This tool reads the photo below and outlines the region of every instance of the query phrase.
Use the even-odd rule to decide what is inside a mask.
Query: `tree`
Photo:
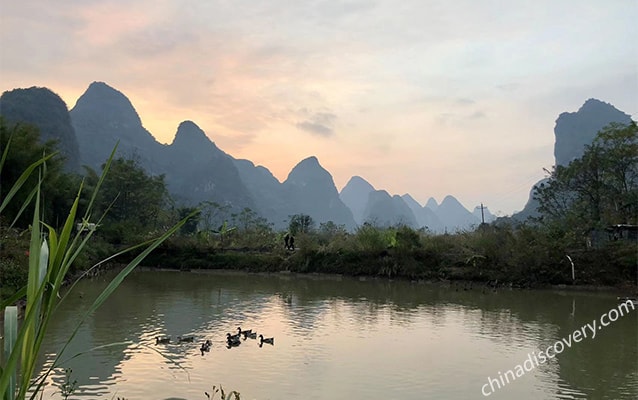
[[[55,226],[63,222],[67,212],[73,200],[69,195],[69,190],[76,190],[81,179],[76,175],[63,172],[65,159],[57,153],[57,142],[52,140],[41,143],[39,130],[31,125],[21,124],[8,125],[0,116],[0,153],[6,149],[10,139],[11,143],[0,176],[0,199],[4,199],[11,188],[27,167],[46,155],[54,155],[46,161],[46,168],[42,169],[46,177],[43,182],[41,192],[44,200],[41,206],[43,215]],[[32,174],[4,211],[5,218],[10,222],[15,218],[24,203],[32,192],[26,188],[33,188],[38,179],[38,174]],[[24,227],[31,223],[28,216],[32,214],[32,208],[28,207],[17,222],[17,226]]]
[[[212,231],[221,224],[227,221],[232,206],[229,204],[220,204],[216,202],[209,201],[205,201],[200,203],[198,207],[202,210],[200,221],[200,231]]]
[[[199,219],[201,212],[195,207],[182,207],[177,210],[180,219],[182,219],[189,215],[193,214],[193,217],[187,220],[180,230],[180,234],[193,234],[197,233],[197,228],[199,223]]]
[[[611,124],[600,131],[591,145],[586,146],[582,157],[574,160],[567,166],[556,166],[550,173],[549,180],[535,188],[535,197],[539,202],[539,210],[546,220],[561,221],[584,231],[603,227],[610,224],[627,223],[636,223],[638,196],[638,130],[636,121],[628,125]]]
[[[332,221],[327,221],[319,224],[318,233],[318,239],[320,244],[326,245],[333,241],[343,241],[348,234],[347,230],[343,224],[338,225]]]
[[[246,232],[256,230],[269,230],[269,225],[266,219],[260,216],[254,211],[250,208],[246,207],[238,213],[231,214],[232,221],[238,228],[242,232]]]
[[[603,165],[605,189],[610,196],[612,214],[607,218],[615,219],[619,222],[630,223],[635,223],[638,212],[638,126],[634,120],[628,125],[613,123],[603,129],[595,140],[603,149],[605,156],[602,161]]]
[[[289,230],[292,235],[300,233],[308,233],[314,229],[315,222],[309,215],[301,214],[297,214],[290,216]]]
[[[102,188],[96,200],[96,208],[101,212],[108,211],[103,222],[104,228],[110,231],[116,241],[121,241],[122,236],[130,234],[144,234],[160,226],[159,222],[169,198],[163,175],[157,176],[149,176],[135,160],[119,158],[112,161],[109,173],[104,180]],[[88,179],[94,179],[97,175],[93,173],[88,175]]]

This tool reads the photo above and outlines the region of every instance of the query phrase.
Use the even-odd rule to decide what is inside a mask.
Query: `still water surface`
[[[65,353],[68,357],[95,347],[120,342],[124,344],[98,349],[66,362],[63,366],[72,368],[71,380],[77,380],[76,392],[69,398],[184,399],[206,399],[205,392],[220,384],[227,390],[239,390],[242,399],[481,399],[483,390],[492,399],[638,399],[638,312],[633,312],[597,332],[596,338],[575,343],[551,360],[530,370],[500,389],[485,386],[490,378],[524,363],[530,353],[536,354],[618,305],[614,294],[549,291],[487,290],[476,288],[318,276],[268,275],[237,273],[197,273],[140,270],[132,274],[109,300],[83,326]],[[109,275],[80,283],[60,310],[44,345],[45,363],[50,362],[84,310],[107,283]],[[226,349],[225,333],[235,332],[238,326],[275,338],[275,344],[259,346],[257,340],[247,339],[238,347]],[[55,369],[43,398],[61,399],[58,386],[66,381],[63,368]],[[179,335],[195,335],[195,343],[174,344]],[[198,346],[208,338],[214,345],[203,357]],[[174,343],[156,345],[155,337],[171,335]]]

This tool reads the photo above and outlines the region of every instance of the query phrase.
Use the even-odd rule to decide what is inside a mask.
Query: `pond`
[[[112,296],[80,329],[61,359],[81,354],[52,371],[43,398],[61,399],[60,386],[68,379],[64,368],[71,368],[70,381],[78,381],[70,398],[183,399],[206,399],[214,385],[241,392],[241,399],[467,399],[480,398],[503,399],[638,399],[638,310],[620,313],[615,293],[493,289],[475,284],[439,284],[311,275],[139,270],[130,275]],[[107,275],[79,283],[57,314],[44,345],[43,363],[49,365],[84,311],[111,277]],[[274,338],[274,344],[259,345],[258,339],[242,339],[239,346],[227,348],[226,333],[236,333],[238,326]],[[209,352],[201,353],[199,347],[206,340],[213,342]],[[194,336],[193,343],[177,343],[178,336]],[[156,337],[171,336],[171,343],[156,344]],[[596,321],[595,335],[586,327]],[[607,327],[598,321],[606,314]]]

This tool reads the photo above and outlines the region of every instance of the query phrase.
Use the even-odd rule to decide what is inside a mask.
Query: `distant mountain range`
[[[256,166],[249,160],[236,159],[223,151],[192,121],[183,121],[178,127],[173,142],[169,145],[160,144],[144,126],[134,107],[125,95],[103,82],[93,82],[70,111],[60,97],[47,88],[17,89],[5,92],[0,98],[0,114],[12,123],[22,122],[34,124],[40,129],[43,140],[56,138],[70,170],[80,171],[83,164],[98,171],[118,142],[117,156],[135,159],[150,175],[164,174],[168,189],[179,205],[195,205],[205,200],[229,206],[234,210],[252,209],[271,222],[276,229],[285,229],[292,214],[309,214],[317,224],[330,221],[352,230],[365,223],[386,226],[403,224],[416,228],[426,228],[433,233],[452,232],[477,226],[481,221],[481,210],[478,206],[472,213],[450,194],[439,204],[431,197],[424,206],[420,204],[409,194],[393,195],[384,190],[377,189],[360,176],[353,176],[339,193],[331,175],[314,155],[302,160],[290,172],[286,180],[281,183],[265,166]],[[603,120],[613,117],[615,121],[622,122],[630,117],[605,103],[590,98],[577,114],[601,114],[600,106],[608,112],[599,122],[596,118],[582,122],[577,115],[562,113],[557,122],[555,151],[557,162],[562,162],[578,156],[578,152],[565,150],[574,147],[583,146],[604,125]],[[581,123],[596,130],[586,138],[578,133],[583,131]],[[495,218],[485,207],[482,212],[486,222],[490,222]],[[559,121],[563,121],[571,129],[558,129]]]

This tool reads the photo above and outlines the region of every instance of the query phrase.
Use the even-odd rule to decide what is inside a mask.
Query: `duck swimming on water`
[[[181,343],[193,342],[194,340],[194,336],[178,336],[178,342]]]
[[[250,338],[255,339],[256,337],[256,332],[252,332],[254,331],[252,329],[246,330],[241,330],[241,327],[238,327],[238,333],[239,335],[243,335],[244,339],[244,340],[250,337]]]
[[[257,338],[257,334],[256,332],[252,332],[244,335],[244,339],[250,338],[251,339],[255,339]]]
[[[205,352],[209,352],[212,345],[212,342],[209,340],[207,340],[201,345],[200,350],[200,351],[203,357],[204,353]]]
[[[239,334],[233,335],[232,335],[229,333],[227,333],[227,344],[230,345],[238,345],[241,343],[240,336]]]
[[[156,345],[161,344],[169,344],[170,342],[170,336],[162,338],[159,337],[156,337]]]
[[[239,335],[243,335],[245,336],[251,333],[252,333],[252,329],[246,330],[242,330],[241,327],[238,327],[237,330]]]
[[[260,334],[259,337],[260,341],[260,345],[265,343],[268,344],[274,345],[274,339],[273,337],[269,338],[264,338],[263,335]]]

